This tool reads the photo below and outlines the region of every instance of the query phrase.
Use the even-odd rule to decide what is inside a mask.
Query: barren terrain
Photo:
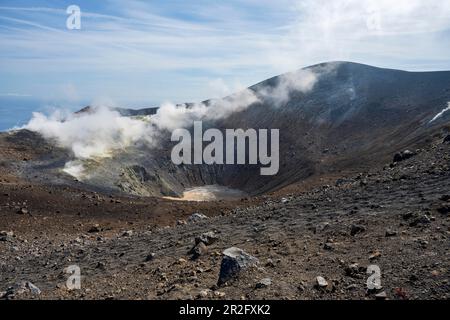
[[[393,165],[389,163],[371,170],[304,187],[299,187],[295,193],[259,197],[232,202],[188,202],[118,196],[83,191],[68,187],[33,185],[9,174],[8,167],[2,166],[0,217],[0,229],[5,231],[0,242],[0,287],[3,298],[61,299],[346,299],[375,299],[376,293],[385,292],[387,299],[448,299],[450,294],[449,273],[450,264],[449,253],[450,145],[437,139],[413,157]],[[235,246],[260,260],[257,265],[241,271],[237,278],[222,286],[217,285],[223,250]],[[211,230],[219,238],[195,259],[189,253],[196,237]],[[74,264],[80,266],[82,275],[82,290],[67,290],[64,268]],[[371,291],[366,289],[367,265],[377,264],[381,270],[382,289]],[[8,156],[33,158],[33,153],[2,144]],[[22,281],[29,281],[41,290],[39,296],[20,287]],[[196,211],[209,217],[193,222],[185,222]],[[318,275],[328,281],[325,287],[317,287]],[[264,278],[270,278],[270,284],[259,284]]]

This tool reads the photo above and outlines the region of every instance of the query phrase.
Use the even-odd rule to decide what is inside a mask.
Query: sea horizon
[[[0,132],[5,132],[22,127],[28,123],[32,118],[34,112],[40,112],[49,115],[56,110],[66,110],[75,112],[83,108],[92,104],[92,101],[80,101],[74,102],[47,100],[49,99],[42,99],[29,96],[4,96],[0,98]],[[139,109],[159,105],[154,103],[140,102],[131,102],[127,103],[121,103],[120,107],[132,109]]]

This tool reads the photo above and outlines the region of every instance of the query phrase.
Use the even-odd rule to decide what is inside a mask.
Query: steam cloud
[[[109,156],[111,151],[124,148],[140,140],[146,136],[147,126],[145,122],[127,117],[123,117],[117,112],[105,107],[97,107],[93,113],[88,112],[79,114],[70,114],[58,111],[49,116],[39,113],[33,113],[33,117],[30,122],[23,128],[38,132],[46,139],[55,139],[60,146],[71,149],[75,157],[81,159],[86,159],[94,157],[105,157]]]
[[[261,95],[267,100],[271,102],[275,106],[279,106],[289,100],[290,93],[294,91],[307,92],[312,90],[318,79],[318,74],[311,71],[312,70],[305,69],[292,73],[288,73],[280,76],[278,85],[274,87],[266,87],[260,90],[259,93]]]
[[[265,101],[277,108],[287,101],[292,91],[308,92],[313,89],[320,75],[310,70],[301,70],[280,76],[277,85],[264,87],[257,90],[246,89],[222,99],[211,102],[207,104],[203,103],[177,105],[170,103],[163,103],[155,115],[142,119],[131,118],[122,116],[119,112],[104,106],[98,106],[89,111],[75,114],[67,112],[57,111],[48,116],[41,113],[33,113],[33,118],[22,128],[41,133],[44,138],[56,141],[58,145],[72,151],[75,159],[66,164],[64,171],[80,180],[87,177],[83,165],[83,160],[110,157],[117,151],[138,143],[144,143],[150,146],[155,146],[161,132],[190,126],[196,120],[215,120],[227,117],[233,113],[241,111],[255,103]]]

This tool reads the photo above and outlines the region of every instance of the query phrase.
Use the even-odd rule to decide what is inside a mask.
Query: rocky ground
[[[450,205],[450,144],[441,140],[413,154],[395,158],[398,163],[388,163],[365,172],[346,174],[331,181],[329,177],[293,193],[280,193],[232,202],[221,201],[204,203],[181,202],[149,198],[126,197],[85,191],[71,187],[50,186],[30,184],[17,178],[8,167],[8,149],[3,149],[4,162],[0,164],[0,296],[6,299],[450,299],[449,217]],[[81,272],[81,290],[68,290],[66,267],[78,265]],[[381,289],[367,289],[367,267],[377,265],[381,272]],[[34,155],[10,150],[14,157],[30,158]]]

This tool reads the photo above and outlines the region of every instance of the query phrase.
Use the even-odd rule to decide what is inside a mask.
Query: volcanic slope
[[[222,129],[229,128],[280,129],[280,169],[276,176],[260,176],[260,165],[174,165],[170,158],[171,144],[169,131],[161,136],[159,147],[153,148],[143,145],[133,146],[116,153],[113,157],[97,161],[88,161],[84,164],[89,176],[82,181],[82,187],[105,192],[132,194],[140,196],[181,196],[185,190],[193,187],[216,184],[240,190],[251,196],[272,192],[304,180],[327,174],[360,170],[390,160],[394,152],[407,148],[415,149],[425,145],[433,135],[442,135],[449,131],[449,112],[435,121],[430,122],[450,102],[450,72],[410,72],[379,68],[348,62],[332,62],[317,65],[269,79],[249,88],[260,99],[243,110],[235,112],[223,119],[204,121],[204,129],[211,127]],[[39,170],[38,178],[53,182],[69,182],[73,179],[60,173],[61,166],[72,159],[70,153],[60,154],[34,162],[28,162],[21,171],[27,179],[32,179]],[[314,85],[307,91],[300,85],[306,73],[315,77]],[[217,108],[224,104],[206,101],[210,108]],[[235,95],[223,99],[233,101]],[[145,115],[145,110],[136,114]],[[149,109],[152,115],[156,109]]]

